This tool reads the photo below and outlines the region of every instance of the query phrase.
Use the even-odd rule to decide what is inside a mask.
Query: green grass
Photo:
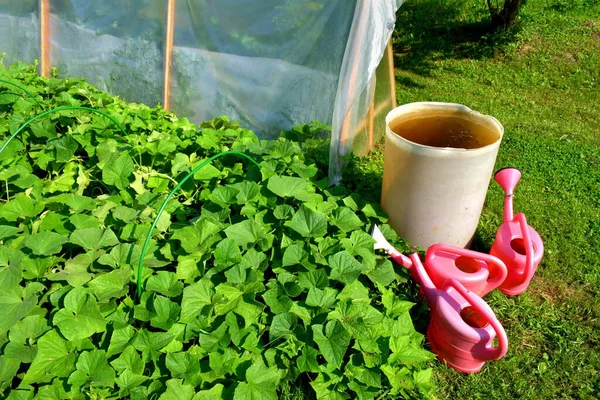
[[[400,9],[394,43],[398,104],[420,101],[437,101],[461,103],[481,112],[493,115],[503,123],[505,132],[496,167],[515,166],[522,170],[523,177],[516,190],[515,209],[526,214],[529,222],[543,237],[546,250],[543,260],[527,292],[519,297],[505,296],[495,291],[486,298],[507,331],[510,347],[508,354],[501,360],[487,363],[479,374],[461,375],[435,361],[435,376],[438,386],[437,397],[445,399],[502,399],[506,398],[555,399],[600,398],[600,189],[600,0],[528,0],[522,7],[519,29],[511,33],[487,34],[487,9],[484,0],[413,0]],[[474,246],[488,252],[502,219],[502,192],[497,184],[491,183]],[[367,159],[352,161],[344,182],[366,192],[379,193],[383,158],[380,148]],[[420,320],[416,324],[425,330],[427,321]]]

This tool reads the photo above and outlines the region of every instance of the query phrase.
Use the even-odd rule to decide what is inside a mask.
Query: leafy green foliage
[[[312,385],[318,396],[370,398],[384,392],[420,395],[414,377],[398,379],[388,371],[404,370],[425,382],[430,380],[422,368],[433,355],[422,348],[422,336],[416,333],[408,313],[412,303],[395,298],[407,274],[373,251],[373,241],[366,232],[372,224],[386,222],[378,207],[339,187],[327,189],[326,165],[320,157],[327,142],[310,139],[310,126],[296,128],[275,141],[261,141],[253,134],[222,117],[197,127],[161,109],[120,102],[79,80],[39,79],[29,67],[17,65],[5,72],[40,96],[43,108],[76,104],[101,108],[129,131],[125,137],[107,118],[77,110],[64,110],[27,128],[0,157],[0,242],[0,345],[0,396],[12,398],[23,395],[45,398],[275,399],[284,385],[303,381]],[[260,169],[234,157],[221,158],[194,175],[168,203],[152,237],[141,271],[143,295],[135,299],[135,280],[142,244],[170,188],[195,166],[225,148],[245,152],[262,164]],[[27,98],[3,97],[0,106],[0,137],[4,139],[38,111]]]

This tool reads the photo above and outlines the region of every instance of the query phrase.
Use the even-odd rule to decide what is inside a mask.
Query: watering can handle
[[[491,279],[488,279],[486,284],[485,293],[489,292],[502,284],[506,278],[508,273],[507,268],[503,261],[496,257],[488,254],[477,252],[475,251],[443,244],[435,244],[428,249],[427,256],[438,251],[443,251],[467,257],[485,262],[489,267]]]
[[[508,339],[505,331],[492,310],[485,301],[474,293],[466,289],[461,283],[454,279],[445,281],[443,290],[445,290],[449,287],[453,288],[466,299],[471,306],[484,317],[487,322],[491,325],[495,332],[498,339],[498,348],[491,348],[487,356],[488,360],[493,360],[498,359],[504,356],[508,349]]]
[[[531,238],[530,229],[528,225],[524,213],[519,213],[516,217],[519,223],[521,230],[525,247],[526,257],[526,264],[523,273],[525,277],[524,281],[527,282],[530,280],[535,272],[534,267],[534,254],[533,243]]]

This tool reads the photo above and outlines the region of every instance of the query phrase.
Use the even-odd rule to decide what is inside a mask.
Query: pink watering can
[[[450,279],[455,279],[461,283],[465,288],[481,297],[485,295],[502,284],[507,276],[507,268],[501,260],[494,256],[470,250],[443,244],[436,244],[431,246],[427,250],[425,260],[425,268],[434,284],[437,288],[441,288],[444,282]]]
[[[519,295],[526,290],[543,256],[544,249],[542,240],[536,231],[528,225],[524,214],[520,213],[513,217],[513,191],[521,177],[521,172],[515,168],[505,168],[496,172],[494,179],[501,185],[505,193],[504,206],[504,221],[498,231],[490,253],[503,261],[509,270],[505,281],[500,285],[499,290],[503,293],[509,295]]]
[[[440,360],[446,363],[454,369],[463,373],[474,373],[480,371],[486,361],[499,359],[506,354],[508,347],[508,340],[505,332],[492,310],[479,296],[468,290],[458,281],[454,279],[446,280],[438,290],[430,278],[420,260],[417,253],[413,253],[410,257],[406,257],[387,242],[379,230],[375,226],[373,236],[376,240],[375,249],[383,249],[398,263],[408,268],[413,278],[421,284],[430,307],[430,322],[426,335],[432,349]],[[493,348],[493,340],[498,337],[498,347]]]

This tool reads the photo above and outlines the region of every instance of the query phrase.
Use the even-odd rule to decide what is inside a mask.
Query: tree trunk
[[[492,0],[487,0],[488,8],[489,8],[492,22],[492,26],[495,31],[500,28],[507,29],[512,27],[515,25],[517,17],[520,4],[520,0],[504,0],[504,4],[502,10],[498,10],[498,8],[492,4]]]

